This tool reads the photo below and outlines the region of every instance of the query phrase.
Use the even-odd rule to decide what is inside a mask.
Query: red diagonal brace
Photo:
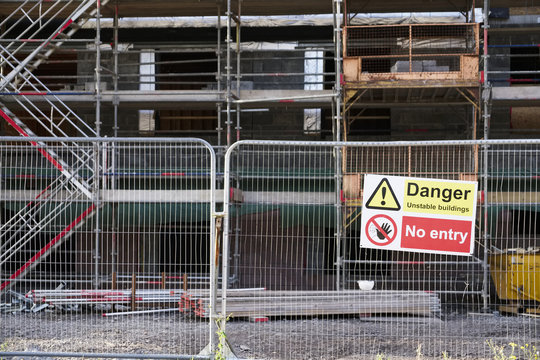
[[[37,265],[36,261],[49,251],[50,249],[76,226],[95,209],[95,205],[93,204],[88,208],[72,222],[57,235],[48,243],[20,268],[14,273],[9,277],[9,279],[0,285],[0,291],[7,287],[11,282],[17,278],[32,266]]]
[[[29,141],[33,146],[37,147],[38,152],[39,152],[60,171],[64,170],[61,164],[56,161],[47,151],[40,147],[38,143],[34,141]],[[10,117],[4,112],[0,108],[0,116],[6,120],[15,130],[25,137],[31,136],[23,129]]]

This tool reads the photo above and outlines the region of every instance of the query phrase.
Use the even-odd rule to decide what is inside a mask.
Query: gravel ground
[[[452,359],[492,359],[492,352],[486,342],[487,338],[509,349],[509,342],[533,345],[540,349],[539,336],[540,319],[531,317],[501,316],[474,316],[463,314],[451,314],[442,319],[432,319],[388,317],[384,318],[355,317],[335,318],[273,319],[265,323],[253,323],[240,319],[227,322],[227,338],[237,356],[241,358],[294,359],[375,359],[377,354],[382,354],[391,359],[441,359],[443,351]],[[165,313],[153,315],[133,315],[117,317],[102,317],[100,313],[73,313],[41,312],[6,314],[0,315],[0,342],[6,350],[18,351],[120,353],[169,354],[198,354],[208,342],[209,333],[206,321],[188,318],[176,313]]]

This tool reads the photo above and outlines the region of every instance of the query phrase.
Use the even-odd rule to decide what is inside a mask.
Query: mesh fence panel
[[[498,348],[510,357],[512,343],[518,344],[515,353],[522,357],[533,356],[538,345],[538,237],[537,220],[539,155],[539,141],[360,143],[239,142],[230,148],[225,169],[225,209],[216,215],[226,223],[213,229],[212,176],[212,152],[200,141],[127,139],[94,141],[26,142],[4,139],[0,147],[1,191],[1,341],[9,351],[150,354],[197,354],[210,340],[210,311],[220,311],[225,318],[223,333],[236,355],[243,358],[301,359],[376,358],[443,358],[493,358]],[[479,181],[474,253],[470,256],[415,253],[360,247],[364,174],[390,175],[417,178]],[[218,277],[210,278],[210,263],[222,262],[225,289],[213,310],[208,288]],[[223,233],[223,242],[215,241],[216,251],[228,255],[210,259],[213,235]]]
[[[512,244],[497,245],[493,239],[501,237],[499,216],[505,216],[508,229],[510,209],[528,206],[528,213],[514,213],[514,224],[520,223],[526,236],[512,235],[522,249],[537,246],[534,224],[537,178],[538,163],[538,145],[519,144],[484,146],[478,143],[347,144],[343,146],[320,143],[307,144],[246,141],[234,146],[230,154],[230,184],[244,195],[229,203],[228,290],[224,313],[230,316],[226,329],[227,339],[239,356],[261,358],[327,359],[350,358],[441,358],[445,356],[453,358],[492,358],[501,347],[510,355],[512,342],[529,347],[538,346],[538,321],[532,314],[539,304],[523,298],[524,291],[537,292],[537,285],[530,278],[537,275],[537,268],[521,270],[516,277],[524,279],[515,291],[522,315],[506,313],[509,300],[497,296],[495,288],[500,287],[503,276],[487,266]],[[480,185],[473,256],[442,255],[360,248],[362,205],[362,180],[365,173],[452,180],[478,180]],[[508,187],[516,181],[516,172],[520,173],[520,189]],[[531,189],[528,200],[522,203],[525,189]],[[337,182],[343,172],[343,187]],[[513,198],[507,202],[500,202],[509,196]],[[484,183],[486,166],[488,183]],[[359,182],[352,185],[348,177]]]
[[[360,73],[441,73],[462,71],[461,56],[466,55],[478,55],[477,24],[445,24],[427,25],[411,24],[409,25],[374,26],[352,26],[346,27],[345,36],[345,58],[360,58]]]
[[[0,147],[2,193],[1,256],[2,298],[0,338],[8,350],[88,353],[197,354],[209,343],[209,318],[193,318],[193,312],[198,307],[187,298],[188,293],[199,293],[209,297],[211,217],[213,209],[211,192],[212,152],[202,141],[80,141],[1,142]]]

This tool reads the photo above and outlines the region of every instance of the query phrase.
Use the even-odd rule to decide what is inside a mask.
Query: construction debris
[[[365,316],[394,314],[430,317],[438,317],[442,311],[440,301],[436,293],[421,291],[402,291],[386,290],[366,291],[358,290],[336,291],[278,291],[257,288],[253,289],[231,289],[227,291],[225,312],[229,317],[246,318],[255,323],[268,321],[268,317],[338,315],[361,315]],[[127,315],[146,314],[178,311],[183,314],[203,318],[210,318],[210,291],[206,289],[184,291],[183,289],[158,290],[74,290],[57,289],[53,290],[33,290],[24,295],[12,292],[13,304],[3,304],[0,308],[1,312],[26,311],[39,311],[48,307],[61,310],[78,309],[82,306],[108,305],[111,310],[113,305],[129,310],[133,299],[141,309],[137,310],[113,312],[104,312],[103,317]],[[217,293],[216,312],[223,312],[221,291]]]
[[[178,308],[170,308],[168,309],[155,309],[151,310],[131,311],[117,312],[103,313],[102,316],[105,317],[121,316],[126,315],[132,315],[151,314],[167,312],[173,312],[178,311]]]
[[[47,304],[55,306],[72,305],[119,304],[129,305],[132,301],[132,290],[65,290],[33,290],[26,294],[26,297],[39,304]],[[179,302],[185,291],[176,289],[174,290],[135,290],[135,300],[137,304],[145,305],[162,304],[175,304]]]
[[[247,291],[227,292],[226,309],[226,314],[233,317],[260,318],[271,316],[303,316],[367,314],[405,314],[419,316],[439,316],[441,312],[440,300],[435,293],[420,291],[362,291],[355,290],[351,291],[261,291],[253,292]],[[200,317],[209,317],[209,298],[193,293],[184,295],[179,304],[181,313],[191,313]],[[217,312],[221,311],[222,303],[219,297],[217,303]]]
[[[3,313],[29,312],[38,312],[44,309],[48,308],[49,304],[43,304],[39,305],[35,303],[24,295],[8,289],[7,293],[11,298],[11,303],[6,303],[0,304],[0,312]]]
[[[268,322],[268,317],[264,316],[251,316],[250,318],[249,316],[249,321],[255,323],[261,323]]]

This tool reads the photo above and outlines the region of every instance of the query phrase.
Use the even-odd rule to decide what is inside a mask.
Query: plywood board
[[[479,81],[479,60],[478,56],[461,56],[461,70],[462,68],[461,74],[463,79],[474,81]]]
[[[360,58],[346,58],[344,59],[343,60],[343,64],[344,80],[347,81],[358,81],[358,72],[360,68]]]
[[[352,174],[344,175],[343,180],[343,185],[344,197],[347,199],[358,199],[362,197],[362,178],[363,174]]]

